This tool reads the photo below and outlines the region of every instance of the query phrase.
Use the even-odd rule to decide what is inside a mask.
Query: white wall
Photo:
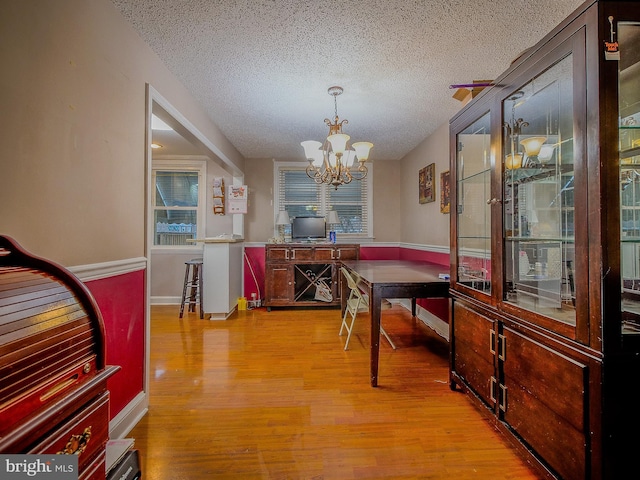
[[[245,239],[254,242],[263,242],[273,235],[272,178],[272,159],[244,160],[199,107],[197,103],[140,38],[108,0],[58,0],[51,2],[25,0],[20,2],[5,2],[0,20],[0,63],[3,67],[0,73],[0,232],[14,236],[27,249],[66,265],[76,265],[139,257],[145,255],[145,84],[149,83],[245,173],[245,183],[250,186],[249,212],[246,216]],[[432,162],[436,162],[436,177],[448,167],[448,129],[445,125],[401,161],[374,160],[374,234],[376,241],[448,245],[448,215],[440,214],[438,201],[425,205],[418,205],[418,170]]]
[[[133,30],[109,0],[4,1],[0,18],[0,172],[0,233],[11,235],[28,250],[66,265],[77,265],[140,257],[145,254],[145,223],[146,83],[150,84],[187,119],[242,170],[244,159],[211,122],[192,97]]]
[[[247,159],[245,163],[245,182],[248,187],[248,212],[245,216],[245,241],[250,242],[266,242],[269,238],[274,236],[274,227],[275,221],[273,209],[273,159]]]
[[[375,160],[373,168],[374,233],[375,241],[380,242],[400,242],[401,223],[403,216],[400,206],[401,198],[401,170],[399,161],[391,161]],[[245,163],[245,181],[249,188],[249,211],[245,219],[245,241],[250,242],[265,242],[274,235],[273,188],[273,159],[247,159]],[[291,159],[278,159],[282,161],[291,161]],[[302,166],[307,164],[301,161]]]
[[[450,214],[440,213],[440,174],[449,170],[449,127],[448,123],[441,126],[407,155],[402,160],[401,193],[401,208],[403,217],[401,239],[405,243],[449,247]],[[435,162],[436,199],[433,203],[419,204],[418,183],[419,170],[431,164]]]

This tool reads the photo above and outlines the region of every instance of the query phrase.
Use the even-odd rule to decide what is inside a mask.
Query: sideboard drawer
[[[72,417],[49,435],[45,440],[32,448],[29,453],[36,454],[53,454],[61,453],[78,455],[79,470],[82,472],[84,468],[92,462],[97,455],[103,455],[109,435],[108,429],[109,421],[109,391],[105,392],[81,409]]]
[[[79,474],[79,480],[104,480],[106,473],[106,456],[104,452],[101,452],[90,464],[86,465],[84,470]]]

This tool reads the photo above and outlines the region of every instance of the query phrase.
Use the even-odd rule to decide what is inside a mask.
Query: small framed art
[[[435,163],[433,163],[419,170],[419,203],[422,204],[435,201],[435,183],[434,179],[435,175]]]
[[[450,213],[450,171],[445,171],[440,174],[440,182],[441,186],[440,193],[440,211],[445,214]]]

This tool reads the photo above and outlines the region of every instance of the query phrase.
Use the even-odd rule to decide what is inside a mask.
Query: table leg
[[[382,297],[379,290],[374,286],[370,292],[370,305],[371,331],[371,364],[370,368],[371,374],[371,387],[378,387],[379,346],[380,348],[380,317],[381,313]]]
[[[412,297],[411,302],[411,308],[412,316],[415,317],[416,315],[416,297]]]
[[[339,290],[341,302],[341,307],[340,314],[342,318],[346,309],[347,300],[349,296],[349,288],[345,276],[338,269],[339,281]]]

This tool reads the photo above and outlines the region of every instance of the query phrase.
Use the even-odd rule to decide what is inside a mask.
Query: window
[[[368,165],[369,173],[363,180],[353,180],[351,183],[339,186],[336,190],[333,186],[324,184],[317,184],[306,175],[305,168],[301,163],[294,163],[276,162],[274,172],[275,186],[274,219],[280,210],[286,210],[290,217],[315,215],[320,216],[327,216],[329,210],[334,209],[338,214],[341,223],[331,227],[339,234],[353,238],[372,237],[372,209],[370,200],[371,196],[371,180],[373,173],[372,165]],[[290,235],[290,227],[286,227],[284,235]]]
[[[162,160],[156,160],[153,164],[153,184],[155,189],[153,197],[153,212],[154,246],[182,246],[187,245],[196,246],[186,240],[197,238],[198,227],[204,226],[204,188],[199,187],[204,184],[206,161]]]

